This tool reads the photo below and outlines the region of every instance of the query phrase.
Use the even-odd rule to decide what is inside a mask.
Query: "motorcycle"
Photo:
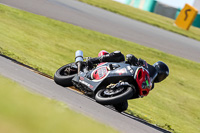
[[[58,84],[65,87],[73,86],[79,90],[84,94],[95,99],[99,103],[105,105],[111,105],[119,112],[125,111],[128,107],[128,103],[127,100],[138,98],[141,98],[148,95],[150,91],[154,88],[154,84],[162,81],[169,75],[169,71],[168,66],[164,63],[159,61],[153,65],[147,64],[144,66],[135,66],[131,65],[125,61],[117,63],[115,62],[107,62],[101,63],[95,66],[90,70],[88,67],[86,62],[88,58],[87,57],[85,62],[83,56],[83,51],[77,50],[75,56],[76,54],[75,62],[63,66],[57,70],[54,76],[54,81]]]

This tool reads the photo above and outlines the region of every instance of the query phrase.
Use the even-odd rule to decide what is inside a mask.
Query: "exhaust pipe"
[[[78,74],[79,74],[81,70],[81,66],[83,61],[83,52],[81,50],[77,50],[75,54],[75,62],[78,67]]]

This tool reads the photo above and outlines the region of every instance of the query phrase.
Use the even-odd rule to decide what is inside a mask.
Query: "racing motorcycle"
[[[99,103],[105,105],[111,105],[119,112],[125,111],[128,107],[128,103],[127,100],[138,98],[141,98],[148,95],[150,91],[154,88],[154,84],[163,81],[169,74],[169,70],[167,65],[163,62],[159,61],[152,65],[146,63],[146,66],[134,66],[127,62],[126,61],[117,63],[115,62],[106,62],[95,65],[92,69],[88,69],[87,63],[86,62],[88,58],[83,58],[83,52],[79,50],[75,54],[75,62],[63,66],[57,70],[54,76],[54,81],[58,84],[65,87],[73,86],[79,90],[83,93],[95,99]],[[86,61],[83,60],[86,59]]]

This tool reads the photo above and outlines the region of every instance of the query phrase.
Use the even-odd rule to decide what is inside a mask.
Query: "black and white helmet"
[[[156,77],[154,81],[156,84],[156,82],[160,82],[166,78],[169,74],[169,69],[167,65],[163,62],[161,61],[159,61],[154,64],[153,65],[157,71],[158,75]]]

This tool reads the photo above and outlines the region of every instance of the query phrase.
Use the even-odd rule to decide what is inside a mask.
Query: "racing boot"
[[[111,53],[106,55],[100,56],[100,62],[118,62],[125,61],[124,55],[119,51],[115,51]]]
[[[92,69],[94,64],[96,64],[100,63],[100,57],[95,57],[97,58],[91,58],[86,61],[86,64],[88,68],[88,70],[91,70]]]
[[[138,60],[134,55],[130,54],[128,54],[127,56],[126,54],[127,63],[129,63],[131,65],[138,66],[139,64],[138,65]]]

